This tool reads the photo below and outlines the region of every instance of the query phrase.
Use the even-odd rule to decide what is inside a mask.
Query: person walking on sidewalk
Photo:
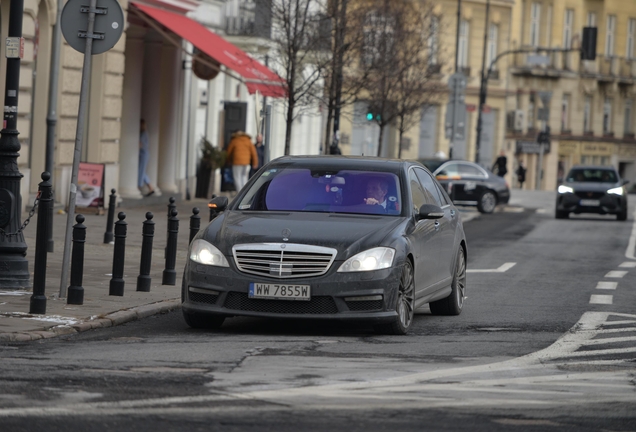
[[[516,171],[517,177],[517,179],[519,183],[519,188],[523,190],[523,183],[525,182],[526,176],[526,171],[527,171],[524,165],[523,161],[519,161],[519,165]]]
[[[507,173],[507,159],[505,155],[505,151],[501,149],[500,155],[496,160],[492,168],[492,171],[496,174],[501,177],[504,177]]]
[[[138,188],[143,192],[144,185],[149,189],[145,196],[151,196],[155,191],[146,172],[149,159],[149,138],[147,133],[145,120],[141,118],[140,123],[139,154],[138,179]]]
[[[255,147],[252,143],[250,135],[242,131],[236,131],[231,137],[227,152],[227,161],[232,167],[232,172],[237,193],[244,187],[247,182],[249,177],[250,167],[258,168],[258,158]]]

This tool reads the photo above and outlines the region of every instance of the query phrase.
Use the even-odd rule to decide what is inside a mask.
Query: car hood
[[[606,183],[584,182],[572,182],[570,183],[565,183],[565,185],[570,187],[577,191],[601,192],[605,192],[610,189],[621,186],[617,183]]]
[[[203,237],[212,243],[226,255],[231,255],[233,246],[238,244],[261,243],[280,243],[284,242],[336,248],[338,252],[336,259],[344,259],[362,250],[382,245],[385,238],[393,234],[402,235],[398,227],[405,222],[407,218],[369,215],[352,215],[325,213],[295,212],[255,212],[225,211],[209,225]],[[283,230],[288,230],[287,236],[283,235]]]

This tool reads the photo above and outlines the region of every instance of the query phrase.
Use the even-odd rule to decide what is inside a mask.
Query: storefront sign
[[[78,180],[78,188],[76,198],[76,207],[103,207],[103,192],[104,170],[104,164],[88,163],[79,163]]]
[[[614,145],[607,143],[582,143],[582,147],[581,152],[582,155],[592,155],[611,156],[614,152]]]
[[[624,157],[636,158],[636,145],[630,144],[621,144],[619,147],[618,154],[619,156]]]
[[[559,155],[571,155],[579,153],[579,144],[578,142],[566,141],[560,141],[558,151]]]
[[[539,154],[541,150],[541,145],[534,141],[516,141],[516,154]],[[543,144],[544,148],[544,155],[550,152],[551,143]]]

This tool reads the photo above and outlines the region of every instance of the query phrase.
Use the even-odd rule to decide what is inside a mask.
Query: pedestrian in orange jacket
[[[237,193],[243,188],[247,182],[249,177],[250,167],[258,168],[258,157],[254,146],[251,140],[251,136],[242,131],[233,132],[227,151],[227,161],[232,167],[232,172]]]

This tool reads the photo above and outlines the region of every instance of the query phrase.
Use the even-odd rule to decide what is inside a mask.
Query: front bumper
[[[367,272],[337,273],[340,262],[334,262],[330,270],[323,276],[306,278],[290,279],[266,278],[239,272],[232,261],[229,268],[206,266],[189,261],[186,267],[182,289],[182,308],[185,313],[217,314],[227,316],[244,316],[278,318],[334,319],[351,320],[370,320],[376,322],[391,321],[397,314],[395,309],[402,267],[400,263],[392,268]],[[311,286],[311,301],[295,300],[249,299],[248,294],[250,283],[261,283]],[[382,296],[380,300],[347,301],[346,298],[368,296]]]
[[[559,211],[578,213],[611,214],[618,214],[624,212],[627,207],[627,201],[624,196],[612,194],[596,194],[590,197],[578,195],[575,193],[565,193],[557,195],[556,209]],[[599,205],[585,205],[586,199],[598,200]]]

